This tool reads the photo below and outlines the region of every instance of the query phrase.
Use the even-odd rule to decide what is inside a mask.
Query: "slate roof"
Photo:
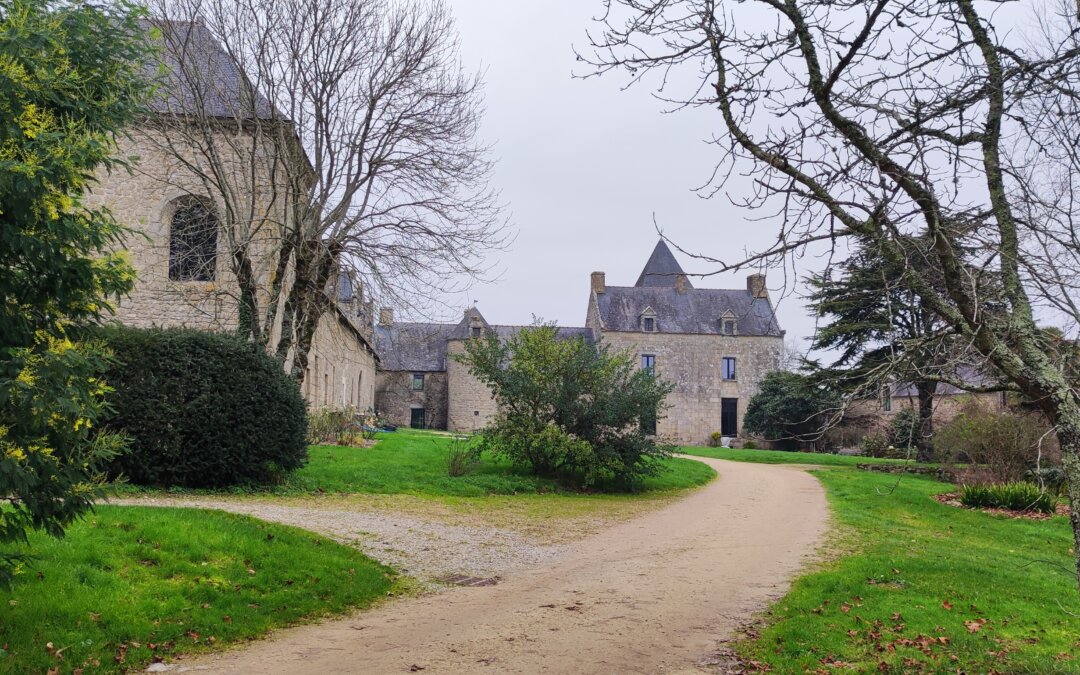
[[[464,321],[457,324],[439,323],[395,323],[390,326],[377,325],[375,329],[376,350],[380,357],[380,369],[388,371],[399,371],[426,372],[446,370],[447,341],[468,338],[468,326]],[[591,329],[576,327],[558,327],[558,337],[564,339],[582,337],[591,342],[593,338]],[[525,326],[491,325],[485,323],[485,328],[495,331],[502,338],[506,340]]]
[[[162,114],[196,115],[201,106],[205,113],[214,117],[248,119],[269,119],[277,117],[269,101],[255,89],[233,59],[202,23],[154,20],[147,24],[160,28],[161,59],[165,72],[160,97],[151,103],[151,109]],[[156,62],[150,74],[156,76]]]
[[[736,333],[741,336],[779,336],[783,335],[768,299],[753,298],[748,290],[708,289],[689,289],[680,294],[674,287],[615,287],[609,286],[604,293],[597,295],[597,302],[603,329],[610,331],[641,332],[640,316],[647,309],[652,309],[656,318],[656,333],[721,334],[721,318],[729,311],[737,322]]]
[[[674,287],[676,282],[676,276],[685,273],[664,241],[660,240],[657,244],[641,273],[635,285],[637,287]],[[692,284],[686,279],[687,286],[692,288]]]

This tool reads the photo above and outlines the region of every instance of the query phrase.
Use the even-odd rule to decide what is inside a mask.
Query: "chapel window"
[[[188,197],[178,202],[171,218],[169,242],[169,279],[175,281],[214,281],[216,261],[218,228],[218,220],[208,205],[201,200]]]

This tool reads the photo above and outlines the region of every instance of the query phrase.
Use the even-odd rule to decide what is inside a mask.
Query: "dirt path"
[[[575,543],[550,562],[510,573],[495,586],[456,588],[445,593],[404,600],[349,618],[291,629],[238,650],[183,662],[182,670],[220,673],[397,673],[421,670],[425,673],[665,673],[706,671],[719,642],[784,590],[793,575],[817,547],[827,526],[827,505],[821,485],[807,473],[789,467],[704,460],[720,472],[719,480],[673,505]]]

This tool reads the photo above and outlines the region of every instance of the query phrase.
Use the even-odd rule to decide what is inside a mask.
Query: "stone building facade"
[[[457,324],[437,323],[394,322],[392,309],[381,309],[379,322],[375,329],[375,346],[380,357],[376,393],[376,409],[385,420],[395,425],[458,431],[475,431],[483,427],[497,412],[497,406],[488,387],[473,376],[454,356],[463,353],[465,340],[481,337],[493,332],[505,339],[523,327],[519,326],[489,324],[476,307],[465,310],[461,320]],[[580,337],[592,341],[591,332],[584,328],[558,328],[561,338]]]
[[[763,276],[748,276],[746,290],[695,289],[665,243],[660,241],[634,286],[607,286],[604,272],[592,273],[585,327],[560,328],[560,337],[601,341],[612,348],[631,352],[638,363],[675,384],[666,409],[657,425],[657,433],[687,444],[705,444],[714,431],[733,437],[740,436],[745,407],[765,373],[778,368],[783,349],[783,336],[770,303]],[[493,331],[506,338],[522,327],[489,324],[476,308],[470,308],[457,324],[421,323],[394,323],[391,310],[384,310],[375,334],[376,349],[380,356],[375,409],[394,424],[469,431],[481,428],[498,410],[489,390],[452,357],[463,350],[465,340]],[[412,386],[423,379],[423,389]],[[427,382],[439,383],[428,389]]]
[[[658,434],[689,444],[705,444],[714,431],[730,437],[742,436],[742,422],[749,399],[757,393],[761,377],[779,367],[783,351],[783,335],[773,311],[763,275],[749,275],[746,289],[699,289],[694,287],[663,240],[655,248],[634,286],[608,286],[604,272],[592,273],[586,325],[596,337],[612,348],[631,351],[642,367],[675,384],[657,428]]]
[[[132,171],[102,172],[86,199],[90,205],[108,207],[119,222],[134,230],[124,244],[138,278],[133,292],[116,303],[115,316],[123,324],[139,327],[187,327],[222,332],[235,331],[239,322],[237,282],[232,269],[229,245],[230,234],[220,223],[225,208],[205,187],[201,174],[192,168],[201,160],[194,148],[177,144],[178,133],[166,139],[162,131],[166,119],[173,129],[197,99],[209,114],[234,121],[243,106],[230,97],[241,97],[243,75],[220,46],[200,25],[166,24],[160,27],[166,37],[181,31],[182,40],[163,39],[161,58],[169,85],[151,107],[155,115],[132,130],[119,146],[119,155],[138,158]],[[374,407],[376,358],[371,335],[371,305],[352,281],[342,275],[332,308],[320,320],[310,350],[303,391],[312,408],[352,406],[362,410]],[[265,167],[249,158],[266,156],[270,150],[221,159],[224,165],[246,163],[248,199],[253,213],[262,213],[267,220],[284,219],[286,208]],[[197,97],[186,95],[175,71],[180,57],[170,50],[178,44],[195,46],[194,58],[213,75],[206,92]],[[274,259],[268,254],[275,244],[270,235],[260,237],[258,223],[252,223],[253,275],[257,281],[262,307],[269,297]],[[242,147],[244,143],[233,140],[217,148]],[[271,327],[272,343],[280,333],[281,324]]]

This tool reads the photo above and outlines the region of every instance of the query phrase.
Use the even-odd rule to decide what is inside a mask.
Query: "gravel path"
[[[264,520],[305,528],[349,545],[409,576],[428,582],[454,575],[478,577],[495,577],[520,568],[546,563],[558,556],[566,546],[560,545],[539,545],[512,531],[498,528],[454,525],[390,512],[311,508],[263,501],[165,497],[115,500],[109,503],[124,505],[167,506],[216,509],[248,515]]]
[[[702,460],[719,470],[721,478],[676,503],[570,544],[549,559],[541,554],[540,563],[508,571],[496,586],[454,588],[440,594],[404,599],[342,619],[284,630],[268,639],[227,652],[182,661],[174,672],[233,673],[567,673],[717,673],[719,644],[786,589],[790,580],[816,551],[827,528],[828,511],[823,489],[811,475],[790,467]],[[436,552],[447,560],[468,548]]]

